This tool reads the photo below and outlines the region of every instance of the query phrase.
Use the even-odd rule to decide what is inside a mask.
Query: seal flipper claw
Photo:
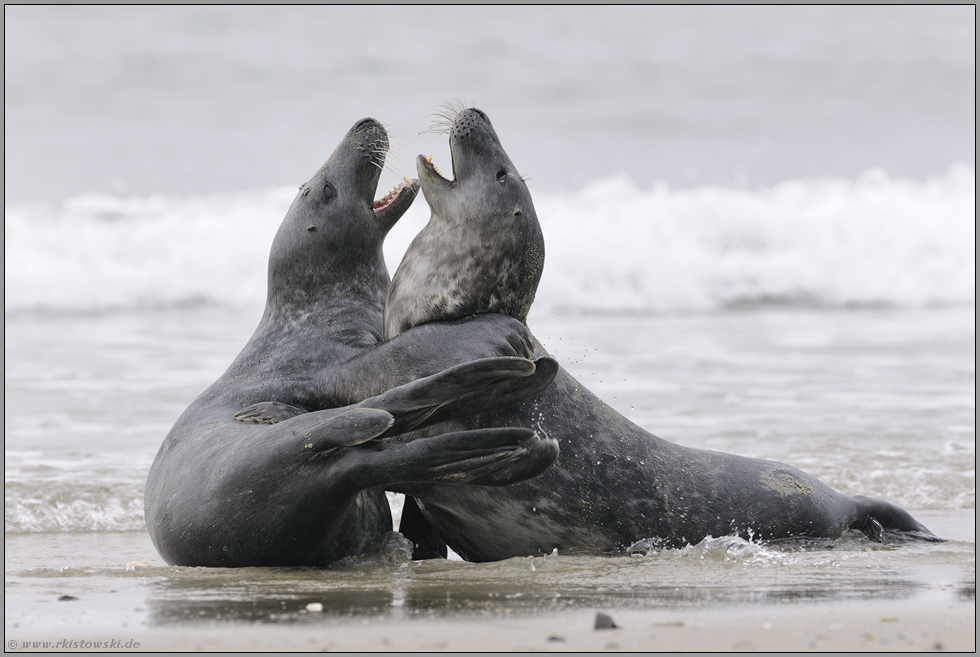
[[[240,422],[266,424],[275,424],[308,412],[303,409],[276,401],[267,401],[253,404],[240,410],[233,415],[234,419]]]

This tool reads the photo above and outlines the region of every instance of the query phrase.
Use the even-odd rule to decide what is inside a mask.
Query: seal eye
[[[507,173],[504,169],[497,172],[496,177],[497,182],[502,184],[505,183],[507,177]]]
[[[334,187],[330,183],[326,183],[323,189],[323,197],[325,201],[330,201],[336,194]]]

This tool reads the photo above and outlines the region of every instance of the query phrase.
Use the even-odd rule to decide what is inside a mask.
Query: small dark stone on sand
[[[74,601],[79,599],[79,598],[69,595],[63,595],[58,598],[59,601]]]
[[[616,629],[617,626],[611,617],[602,613],[597,613],[595,620],[594,629],[598,630],[603,629]]]
[[[553,636],[548,637],[547,641],[552,642],[565,642],[566,640],[565,638],[560,636],[555,635],[551,635]]]

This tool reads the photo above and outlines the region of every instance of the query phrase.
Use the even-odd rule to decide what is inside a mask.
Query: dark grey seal
[[[506,405],[544,388],[557,372],[553,361],[530,362],[530,337],[521,322],[501,315],[420,327],[382,345],[382,308],[389,283],[382,253],[383,238],[417,195],[418,181],[408,181],[373,203],[388,144],[386,131],[373,119],[363,119],[351,129],[323,167],[299,191],[276,236],[270,254],[267,306],[255,333],[228,370],[184,411],[163,443],[150,470],[145,491],[145,513],[151,539],[167,563],[189,566],[321,566],[381,548],[393,524],[384,488],[402,483],[502,485],[538,474],[556,459],[557,445],[525,428],[478,429],[391,443],[386,438],[430,424]]]
[[[841,494],[804,472],[781,463],[683,447],[655,436],[627,420],[561,369],[553,384],[534,396],[510,407],[451,423],[454,430],[495,426],[534,427],[539,434],[559,441],[562,450],[555,465],[537,477],[505,488],[463,487],[452,488],[415,484],[398,487],[418,501],[407,504],[401,532],[430,547],[440,538],[467,560],[484,561],[561,551],[600,553],[620,551],[643,539],[644,545],[681,546],[712,536],[737,535],[748,539],[767,540],[797,537],[838,537],[848,529],[858,529],[875,541],[912,539],[939,540],[904,510],[884,501]],[[520,211],[526,220],[535,216],[525,184],[505,153],[486,114],[476,109],[464,109],[449,117],[454,180],[443,179],[426,157],[417,161],[422,190],[433,214],[429,224],[406,254],[394,277],[395,283],[413,278],[401,272],[426,271],[434,253],[443,267],[466,266],[467,271],[449,271],[419,289],[423,299],[443,298],[431,282],[465,280],[471,287],[464,296],[446,284],[449,299],[496,299],[523,296],[527,304],[512,301],[504,306],[467,303],[460,315],[501,309],[523,319],[534,292],[518,282],[516,289],[498,290],[515,280],[536,282],[541,271],[502,281],[494,276],[496,269],[508,271],[507,259],[542,266],[502,234],[497,242],[481,240],[486,256],[474,257],[472,234],[483,236],[499,219]],[[432,307],[436,319],[452,318],[451,303],[419,304],[408,286],[393,285],[386,308],[386,329],[404,330],[425,321],[425,307]],[[536,342],[534,357],[546,357],[544,348]],[[477,271],[483,262],[493,263],[493,270]],[[534,228],[522,227],[523,234],[535,234]]]

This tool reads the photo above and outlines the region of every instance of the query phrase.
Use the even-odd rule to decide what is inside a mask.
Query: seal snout
[[[479,131],[483,131],[489,129],[492,133],[492,128],[489,119],[485,113],[476,108],[469,108],[459,112],[453,124],[451,131],[451,138],[457,140],[462,140],[474,135]]]
[[[381,123],[375,119],[371,117],[365,117],[356,123],[354,127],[354,132],[358,132],[367,127],[371,127],[371,126],[383,128]]]
[[[387,193],[376,199],[377,188],[390,146],[388,132],[382,123],[373,118],[368,117],[360,120],[351,128],[348,137],[348,153],[355,156],[357,176],[357,186],[379,222],[389,228],[399,219],[412,203],[419,189],[418,181],[403,177],[403,181],[395,184]]]
[[[357,122],[351,129],[349,137],[355,148],[362,152],[364,158],[380,170],[384,167],[385,158],[390,146],[387,131],[383,125],[375,119],[368,117]]]

